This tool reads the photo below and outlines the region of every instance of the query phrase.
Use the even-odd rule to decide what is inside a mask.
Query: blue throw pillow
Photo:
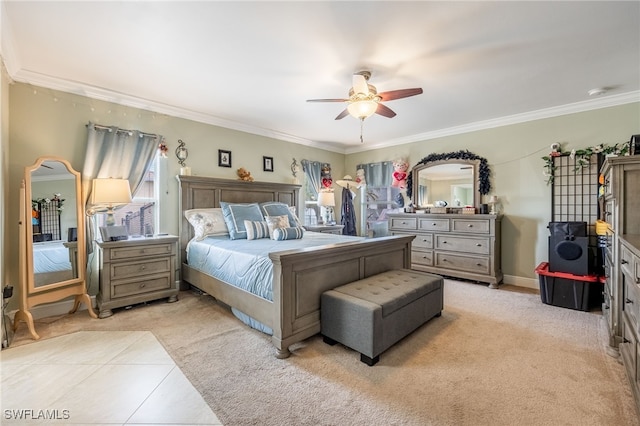
[[[303,238],[304,231],[304,227],[290,227],[286,228],[277,228],[273,230],[273,240],[281,241],[286,240],[299,239]]]
[[[220,202],[220,206],[222,209],[224,219],[228,229],[229,229],[230,239],[247,239],[247,233],[244,222],[245,220],[252,221],[263,221],[264,219],[259,206],[257,203],[243,204],[235,204],[224,202]]]
[[[290,207],[286,204],[281,202],[260,202],[260,207],[265,217],[268,216],[280,216],[284,215],[288,216],[290,226],[302,226],[302,224],[296,215],[292,212]]]

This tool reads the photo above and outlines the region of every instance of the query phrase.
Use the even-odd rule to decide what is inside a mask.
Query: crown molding
[[[597,99],[578,102],[524,113],[516,114],[495,119],[481,121],[453,127],[438,130],[387,141],[379,144],[360,147],[347,148],[344,154],[350,154],[375,149],[400,145],[477,131],[555,117],[621,105],[640,102],[640,91],[633,91],[625,93],[603,97]]]
[[[350,154],[444,137],[554,117],[632,103],[640,102],[640,91],[635,91],[538,110],[446,128],[378,143],[343,148],[243,123],[236,122],[211,115],[145,99],[82,83],[24,70],[20,70],[12,75],[8,59],[7,69],[11,78],[16,81],[91,98],[120,105],[136,108],[243,132],[307,146],[343,154]]]

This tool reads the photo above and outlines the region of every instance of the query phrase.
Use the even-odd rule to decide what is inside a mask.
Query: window
[[[125,226],[128,235],[132,236],[139,235],[154,234],[157,230],[157,222],[158,178],[157,174],[159,157],[157,154],[150,168],[145,174],[143,181],[136,193],[132,195],[132,203],[119,207],[114,214],[116,225]],[[96,215],[98,226],[106,226],[106,214]]]
[[[305,174],[304,185],[304,213],[303,211],[304,218],[303,220],[305,225],[313,226],[318,224],[318,220],[321,216],[320,215],[320,208],[317,204],[317,190],[314,190],[312,180],[308,178],[308,174]]]

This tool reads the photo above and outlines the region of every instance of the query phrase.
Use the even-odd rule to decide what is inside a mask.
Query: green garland
[[[601,144],[591,147],[569,151],[563,151],[560,144],[553,144],[550,154],[542,157],[545,163],[543,173],[547,178],[547,185],[553,183],[556,168],[554,165],[553,157],[568,156],[575,160],[575,165],[574,172],[579,172],[582,168],[590,166],[590,157],[594,154],[598,154],[607,155],[611,154],[623,156],[629,153],[629,142],[624,142],[613,145]]]
[[[57,201],[58,203],[57,210],[60,215],[64,207],[64,203],[65,199],[60,198],[62,194],[58,193],[54,194],[53,198],[44,198],[32,199],[32,209],[35,210],[40,206],[42,206],[42,209],[45,210],[51,207],[51,201]]]

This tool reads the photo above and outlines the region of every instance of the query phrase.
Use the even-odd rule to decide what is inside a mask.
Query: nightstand
[[[304,225],[304,229],[308,231],[318,232],[341,235],[344,225]]]
[[[112,309],[167,297],[169,302],[176,302],[179,287],[176,281],[176,261],[178,236],[157,236],[151,237],[131,238],[127,240],[108,242],[98,242],[99,256],[99,292],[96,299],[99,312],[99,318],[106,318],[113,314]]]

